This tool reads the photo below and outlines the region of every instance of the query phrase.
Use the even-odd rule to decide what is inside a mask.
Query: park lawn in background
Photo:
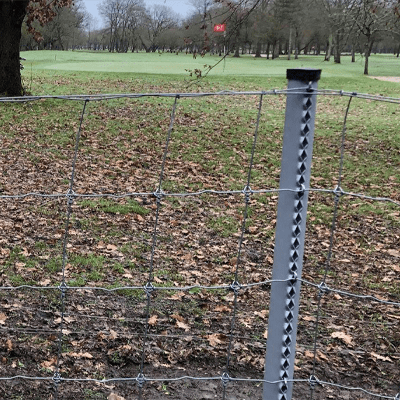
[[[208,54],[203,57],[199,56],[194,60],[192,54],[178,53],[120,53],[77,51],[60,52],[56,51],[30,51],[21,53],[23,57],[27,59],[24,63],[28,71],[31,65],[34,70],[41,69],[61,71],[98,72],[185,75],[187,70],[192,70],[196,69],[205,70],[205,65],[214,65],[222,59],[216,55],[212,56]],[[261,77],[284,76],[287,68],[315,68],[324,70],[324,77],[359,77],[363,72],[364,57],[357,55],[355,63],[351,63],[350,56],[342,56],[341,64],[324,61],[324,56],[299,56],[299,60],[288,60],[283,56],[277,59],[256,58],[252,55],[245,54],[238,58],[229,56],[212,70],[211,75],[238,76],[256,76]],[[383,76],[400,76],[400,59],[392,55],[372,55],[370,62],[370,75]]]

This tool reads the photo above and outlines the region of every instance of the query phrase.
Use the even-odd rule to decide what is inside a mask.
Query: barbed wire
[[[114,382],[136,382],[139,390],[139,400],[142,398],[142,388],[146,382],[174,382],[184,380],[192,380],[196,381],[213,380],[221,381],[223,388],[223,400],[225,399],[227,385],[232,382],[251,382],[275,385],[289,382],[298,383],[308,383],[312,399],[316,385],[361,392],[377,398],[400,400],[400,394],[389,396],[372,392],[363,388],[322,381],[315,377],[317,353],[316,339],[319,332],[318,322],[321,314],[321,297],[333,293],[363,301],[369,301],[399,307],[400,303],[379,298],[371,294],[363,295],[336,289],[326,284],[326,276],[331,264],[333,240],[339,200],[345,195],[371,201],[388,202],[400,207],[400,202],[391,198],[370,196],[365,194],[348,192],[341,187],[341,177],[343,165],[346,121],[352,99],[357,98],[364,100],[379,101],[400,104],[400,98],[378,96],[354,92],[326,89],[316,90],[306,85],[292,89],[274,89],[266,91],[223,91],[211,93],[165,93],[70,95],[60,96],[52,95],[17,97],[0,97],[0,103],[23,103],[41,100],[67,100],[84,102],[83,108],[75,140],[75,147],[67,193],[47,193],[33,192],[10,195],[0,195],[0,200],[22,200],[28,197],[34,197],[66,200],[67,211],[62,250],[62,279],[58,286],[21,285],[0,287],[0,291],[39,290],[56,290],[60,292],[60,308],[61,322],[58,329],[58,342],[55,372],[52,377],[18,375],[7,377],[0,377],[0,381],[25,380],[43,380],[50,381],[54,384],[56,400],[59,394],[58,389],[62,382],[91,382],[100,384]],[[343,126],[339,174],[337,185],[333,189],[303,188],[299,190],[285,189],[251,189],[250,180],[254,157],[263,96],[271,95],[311,94],[316,95],[350,97]],[[89,102],[109,100],[146,98],[145,97],[174,98],[157,189],[153,192],[103,193],[78,193],[74,191],[74,177],[81,130]],[[185,98],[208,97],[213,96],[260,96],[257,119],[247,177],[247,183],[243,190],[203,190],[194,192],[172,193],[165,192],[162,187],[164,167],[175,120],[175,113],[178,99]],[[235,377],[229,376],[230,362],[230,355],[235,329],[235,323],[238,306],[238,299],[243,291],[268,286],[275,282],[292,282],[297,280],[317,290],[318,304],[313,347],[313,370],[309,379],[289,379],[273,381]],[[241,262],[241,251],[251,196],[258,194],[279,193],[283,191],[300,192],[320,192],[334,195],[335,203],[330,238],[330,242],[324,278],[320,284],[294,277],[283,280],[266,280],[254,282],[240,283],[239,274],[239,266]],[[72,204],[80,199],[105,197],[119,199],[129,197],[155,197],[157,204],[156,215],[153,229],[150,265],[147,282],[141,286],[122,285],[117,287],[108,288],[92,286],[68,286],[66,282],[65,270],[67,259],[67,248],[69,237],[69,223],[72,213]],[[238,243],[237,258],[233,282],[229,284],[212,285],[160,286],[153,284],[154,262],[154,255],[157,244],[159,224],[159,212],[163,199],[170,197],[182,197],[201,196],[206,194],[223,195],[244,195],[245,201],[241,231]],[[176,291],[189,292],[193,290],[219,290],[234,291],[234,301],[231,319],[226,364],[221,375],[208,377],[184,376],[170,378],[163,376],[159,378],[149,377],[144,374],[144,364],[147,339],[153,335],[149,330],[150,307],[153,294],[158,291]],[[126,290],[141,290],[146,297],[144,333],[141,354],[140,371],[137,377],[125,377],[102,379],[61,377],[61,362],[66,312],[66,297],[67,291],[86,291],[102,291],[108,293],[115,293]]]

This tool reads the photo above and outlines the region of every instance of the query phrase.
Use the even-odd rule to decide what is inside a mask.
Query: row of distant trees
[[[37,30],[41,33],[43,40],[38,44],[25,29],[21,43],[21,49],[45,48],[65,50],[77,47],[114,52],[122,52],[142,50],[149,51],[186,51],[198,53],[213,52],[221,53],[224,47],[236,57],[245,52],[251,52],[259,56],[264,53],[269,57],[275,58],[284,54],[295,58],[302,52],[316,54],[324,53],[327,61],[332,57],[336,63],[340,63],[342,54],[349,53],[354,57],[357,52],[365,55],[366,61],[373,50],[383,52],[392,52],[399,56],[400,45],[399,0],[251,0],[233,1],[193,0],[193,11],[192,16],[184,20],[167,6],[158,6],[147,9],[143,0],[103,0],[99,8],[105,28],[97,30],[95,23],[78,0],[70,7],[58,8],[54,19],[43,27],[37,26]],[[227,29],[226,34],[213,32],[213,28],[216,23],[226,23]],[[368,74],[368,61],[364,72]]]

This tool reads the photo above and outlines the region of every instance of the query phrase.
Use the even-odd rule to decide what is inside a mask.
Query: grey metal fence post
[[[293,383],[289,380],[293,379],[300,287],[300,282],[295,278],[301,278],[304,246],[308,192],[302,189],[309,187],[316,105],[316,97],[315,90],[322,70],[296,69],[287,70],[288,87],[281,167],[280,186],[276,231],[273,270],[272,280],[285,281],[272,283],[269,313],[267,347],[264,379],[268,381],[284,381],[276,384],[263,383],[263,400],[290,400],[292,395]]]

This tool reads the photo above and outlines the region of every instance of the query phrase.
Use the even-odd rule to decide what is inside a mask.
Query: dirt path
[[[393,82],[400,83],[400,77],[381,76],[380,76],[371,76],[370,78],[379,80]]]

